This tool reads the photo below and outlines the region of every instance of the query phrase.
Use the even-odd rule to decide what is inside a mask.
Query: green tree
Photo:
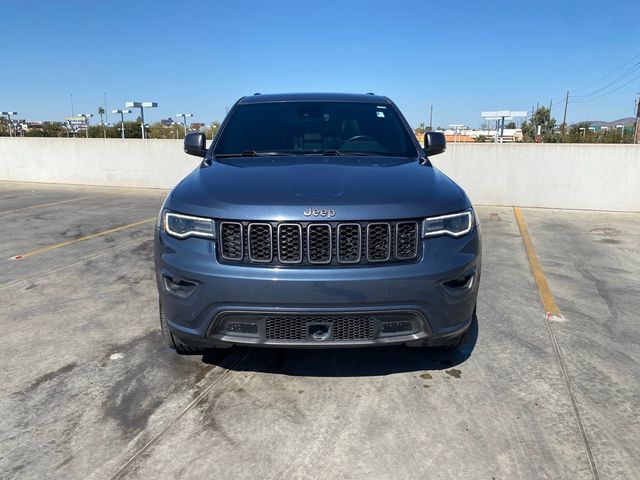
[[[516,129],[517,127],[515,122],[513,121],[510,122],[505,125],[506,130],[507,129]]]
[[[589,122],[580,122],[570,126],[561,140],[565,143],[597,143],[598,133],[591,129],[591,126]]]
[[[540,127],[540,136],[543,143],[556,143],[560,141],[559,136],[555,131],[556,121],[551,115],[549,109],[545,107],[539,107],[535,112],[530,120],[523,122],[522,126],[523,138],[525,142],[535,142],[539,125]]]
[[[148,133],[148,138],[161,139],[169,139],[176,138],[176,129],[171,126],[166,126],[161,122],[155,122],[149,126]]]
[[[25,132],[25,136],[32,137],[67,137],[67,132],[63,125],[63,123],[59,122],[44,122],[41,128],[35,128]]]
[[[111,126],[107,127],[106,125],[100,126],[101,125],[89,126],[88,135],[91,138],[120,138],[120,133],[119,129],[120,125],[119,123],[115,126]]]
[[[212,140],[218,132],[221,124],[217,121],[213,121],[207,128],[206,126],[205,132],[206,136]]]
[[[9,136],[9,127],[8,120],[4,117],[0,117],[0,136]]]

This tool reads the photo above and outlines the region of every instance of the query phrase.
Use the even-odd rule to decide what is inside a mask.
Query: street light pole
[[[131,113],[131,110],[127,110],[116,109],[112,110],[113,115],[114,114],[120,114],[121,118],[121,137],[124,141],[125,138],[124,121],[124,116],[125,112],[127,114]]]
[[[189,113],[177,113],[176,115],[177,117],[181,117],[183,118],[184,130],[185,138],[187,133],[186,118],[189,117],[193,117],[193,114]]]
[[[141,102],[129,101],[131,102],[126,102],[125,106],[128,108],[139,108],[141,112],[141,117],[142,123],[141,127],[142,131],[142,139],[146,139],[145,133],[144,107],[150,108],[153,108],[158,106],[157,102]]]
[[[8,120],[9,129],[10,137],[12,137],[12,128],[11,115],[17,115],[17,112],[0,112],[0,115],[7,116]]]

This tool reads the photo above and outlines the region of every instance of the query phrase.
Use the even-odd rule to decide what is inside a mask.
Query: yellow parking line
[[[43,207],[53,206],[67,203],[80,200],[91,198],[102,198],[106,196],[114,195],[112,192],[107,194],[95,195],[91,195],[71,198],[59,201],[52,202],[34,205],[19,208],[10,210],[0,211],[0,215],[2,214],[20,212],[26,210]]]
[[[560,311],[556,304],[537,256],[527,229],[522,213],[519,207],[513,207],[514,213],[529,262],[539,293],[542,302],[546,317],[550,318],[554,317],[558,318],[562,318]]]
[[[100,232],[99,232],[82,237],[66,241],[45,247],[23,254],[11,257],[12,260],[18,260],[36,255],[87,240],[113,233],[137,226],[154,221],[156,217],[152,217],[147,219],[113,228]]]

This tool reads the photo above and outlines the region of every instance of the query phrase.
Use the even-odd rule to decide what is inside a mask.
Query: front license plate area
[[[307,324],[307,333],[308,339],[315,341],[326,341],[331,339],[332,333],[332,326],[331,322],[313,322]]]

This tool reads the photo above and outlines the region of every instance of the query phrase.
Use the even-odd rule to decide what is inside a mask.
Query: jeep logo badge
[[[313,216],[314,217],[322,217],[331,218],[335,216],[336,214],[335,210],[331,209],[320,209],[309,207],[308,209],[303,212],[303,214],[307,217]]]

